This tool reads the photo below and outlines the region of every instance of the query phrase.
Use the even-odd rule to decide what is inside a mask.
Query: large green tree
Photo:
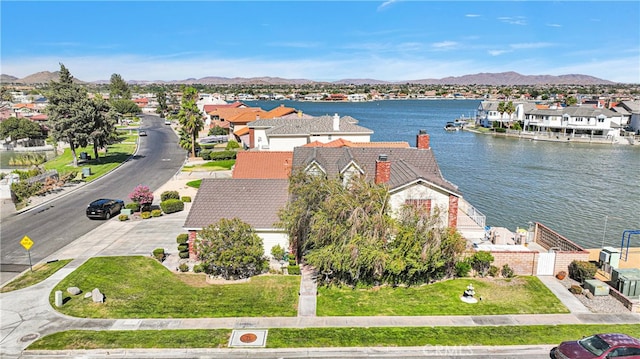
[[[44,132],[40,125],[33,121],[27,118],[22,118],[10,117],[0,123],[0,138],[5,139],[10,137],[12,142],[23,138],[40,138],[44,137]]]
[[[91,122],[91,128],[90,139],[93,145],[94,157],[99,160],[98,151],[101,148],[106,148],[109,144],[114,143],[117,138],[116,127],[117,115],[108,102],[98,95],[90,101],[86,109],[87,115]]]
[[[196,89],[192,87],[184,87],[182,93],[183,93],[180,111],[177,116],[180,124],[186,133],[188,134],[191,141],[191,156],[196,157],[195,149],[196,151],[196,140],[199,133],[204,127],[203,115],[198,108],[196,102],[198,99],[198,94]]]
[[[131,100],[131,92],[129,86],[119,74],[115,73],[111,75],[109,88],[110,90],[110,100]]]
[[[267,269],[268,263],[264,255],[263,242],[250,225],[237,218],[229,219],[223,219],[199,231],[194,243],[194,247],[199,259],[204,266],[207,273],[221,276],[226,279],[242,279],[263,273]]]
[[[92,127],[91,119],[86,114],[86,108],[90,102],[85,89],[73,82],[73,77],[64,65],[60,63],[60,78],[58,82],[52,81],[50,85],[49,102],[46,111],[53,138],[57,141],[63,141],[68,143],[73,156],[73,166],[77,167],[78,163],[76,149],[79,146],[88,143]]]
[[[160,116],[161,117],[165,117],[166,113],[168,112],[167,97],[166,93],[163,87],[156,92],[156,97],[158,104],[156,111]]]

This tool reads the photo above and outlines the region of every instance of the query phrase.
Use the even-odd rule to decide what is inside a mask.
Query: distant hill
[[[162,84],[180,84],[227,85],[293,85],[329,83],[339,85],[356,85],[413,84],[436,85],[480,85],[503,86],[532,85],[608,85],[615,84],[615,82],[581,74],[572,74],[556,76],[548,75],[523,75],[516,72],[504,72],[500,73],[483,73],[473,74],[456,77],[447,77],[439,79],[429,79],[398,81],[384,81],[372,79],[346,79],[330,82],[322,82],[305,79],[286,79],[278,77],[262,77],[244,78],[236,77],[232,78],[212,76],[200,78],[190,78],[182,80],[163,81],[157,80],[129,80],[128,83],[133,85]],[[10,75],[2,74],[0,82],[4,84],[8,83],[27,84],[41,84],[59,80],[59,72],[42,71],[20,79]],[[92,82],[94,84],[108,84],[110,80],[101,80]],[[73,78],[77,83],[86,83],[78,79]]]

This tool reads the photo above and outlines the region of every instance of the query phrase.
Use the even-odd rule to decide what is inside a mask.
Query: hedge
[[[177,199],[169,199],[160,203],[160,206],[163,212],[167,214],[178,212],[184,210],[184,204],[181,200]]]

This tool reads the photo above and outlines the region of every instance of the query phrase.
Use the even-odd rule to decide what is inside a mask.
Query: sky
[[[210,76],[227,77],[275,77],[321,81],[335,81],[345,79],[372,79],[386,81],[433,79],[471,74],[514,71],[524,75],[554,75],[581,74],[621,83],[640,83],[640,1],[408,1],[129,1],[31,1],[1,0],[0,73],[20,78],[42,71],[58,71],[62,62],[76,79],[84,81],[109,80],[112,74],[119,74],[126,81],[180,80]]]

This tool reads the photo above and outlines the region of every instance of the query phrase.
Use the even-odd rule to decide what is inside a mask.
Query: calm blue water
[[[573,241],[587,248],[599,248],[603,244],[619,248],[623,230],[640,229],[640,146],[618,145],[592,145],[572,143],[558,143],[499,138],[467,132],[448,132],[443,129],[445,123],[461,116],[472,117],[480,101],[474,100],[398,100],[356,103],[301,102],[291,101],[258,101],[245,103],[268,110],[282,104],[316,116],[337,114],[352,116],[363,126],[373,130],[372,141],[408,141],[413,147],[419,129],[426,129],[430,135],[432,147],[444,177],[458,186],[467,200],[487,216],[487,225],[506,227],[514,231],[517,226],[526,227],[529,221],[541,222]],[[632,237],[634,246],[640,246],[640,237]]]

